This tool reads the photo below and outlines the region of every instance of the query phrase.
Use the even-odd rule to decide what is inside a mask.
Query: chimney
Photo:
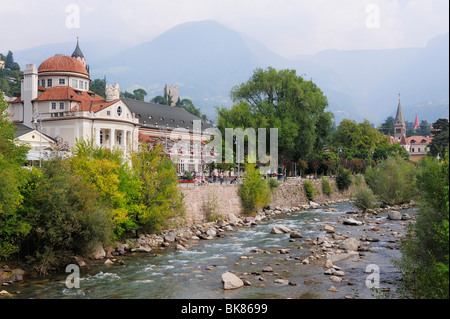
[[[38,97],[38,74],[37,69],[35,64],[27,64],[24,73],[24,78],[22,84],[22,98],[24,105],[24,115],[23,124],[29,127],[32,127],[33,115],[33,105],[32,100]]]

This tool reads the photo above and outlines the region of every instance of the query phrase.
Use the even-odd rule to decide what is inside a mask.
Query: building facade
[[[33,64],[27,64],[21,84],[21,94],[10,102],[9,112],[14,123],[23,130],[34,130],[53,140],[63,141],[68,144],[69,149],[75,146],[77,140],[93,140],[95,144],[109,149],[118,148],[127,153],[138,150],[139,142],[162,143],[166,150],[179,165],[179,170],[195,171],[199,172],[202,168],[202,160],[194,157],[197,153],[179,151],[172,146],[177,143],[169,137],[174,129],[185,128],[186,134],[180,134],[180,138],[191,146],[187,149],[193,149],[196,140],[204,144],[211,137],[200,132],[193,132],[195,119],[202,122],[202,129],[207,129],[210,125],[179,107],[168,106],[128,99],[121,98],[119,84],[107,85],[105,90],[106,98],[101,97],[90,90],[91,81],[86,66],[86,60],[77,40],[76,48],[71,56],[57,55],[42,62],[38,68]]]

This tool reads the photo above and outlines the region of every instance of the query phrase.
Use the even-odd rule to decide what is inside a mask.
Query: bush
[[[304,184],[305,191],[307,199],[310,201],[314,201],[314,196],[316,192],[314,185],[311,183],[313,182],[305,181]]]
[[[340,167],[338,171],[338,173],[336,177],[336,181],[338,189],[342,192],[346,190],[351,186],[352,182],[352,176],[350,171],[342,167]]]
[[[273,178],[268,178],[267,183],[268,181],[268,185],[270,189],[271,190],[272,190],[279,187],[280,183]]]
[[[373,193],[371,189],[366,185],[361,185],[352,193],[352,197],[355,199],[354,205],[360,209],[365,213],[367,209],[375,208],[376,206],[376,197]]]
[[[366,171],[365,178],[367,184],[378,197],[383,204],[400,204],[410,202],[416,191],[415,189],[416,171],[414,164],[407,162],[402,157],[389,157],[385,160],[382,160],[379,164],[374,167],[368,167]]]
[[[445,159],[440,164],[435,158],[427,157],[421,162],[417,170],[417,185],[419,192],[419,209],[416,215],[416,224],[411,224],[406,238],[402,244],[402,258],[396,261],[397,266],[401,269],[403,276],[401,287],[405,294],[414,298],[439,299],[449,299],[449,199],[448,195],[449,183],[449,160],[447,151]]]
[[[330,196],[332,193],[332,189],[329,182],[326,178],[322,177],[322,192],[328,196]]]
[[[21,209],[31,227],[30,234],[22,241],[21,254],[36,265],[40,272],[46,273],[49,268],[53,268],[57,259],[70,254],[83,254],[91,242],[95,241],[105,244],[112,240],[113,227],[104,206],[100,204],[99,196],[94,187],[70,171],[68,163],[57,158],[43,163],[42,175],[36,175],[32,185],[27,190],[27,198]]]
[[[250,214],[263,207],[270,202],[270,191],[268,183],[266,180],[263,180],[258,168],[255,167],[254,164],[246,164],[245,167],[246,172],[245,177],[243,181],[238,190],[238,194],[241,199],[244,214]]]

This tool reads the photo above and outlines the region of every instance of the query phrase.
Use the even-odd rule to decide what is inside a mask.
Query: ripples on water
[[[83,273],[87,270],[82,269],[80,289],[68,289],[64,285],[67,274],[59,274],[51,277],[51,280],[30,280],[16,288],[21,291],[20,298],[182,298],[190,299],[201,298],[282,298],[290,296],[294,293],[297,298],[315,296],[314,286],[289,287],[285,285],[276,285],[271,282],[260,282],[256,276],[249,277],[253,285],[234,291],[223,291],[220,276],[227,271],[238,273],[261,271],[267,264],[285,266],[283,275],[309,276],[289,271],[295,268],[294,263],[286,260],[287,255],[256,253],[251,253],[252,248],[271,251],[286,247],[299,256],[308,254],[307,250],[300,250],[299,245],[307,245],[303,239],[309,238],[313,239],[324,233],[318,226],[326,222],[330,225],[336,224],[336,216],[355,208],[348,204],[339,204],[330,207],[336,208],[338,212],[327,212],[322,209],[279,215],[271,219],[266,219],[254,227],[238,229],[232,232],[227,232],[227,237],[206,241],[194,242],[192,247],[181,251],[168,250],[159,252],[158,256],[140,253],[122,256],[127,265],[103,265],[89,269],[89,274]],[[300,231],[304,238],[293,242],[289,242],[289,235],[273,235],[269,232],[274,224],[280,224]],[[239,259],[242,255],[252,256],[252,259]],[[205,270],[209,266],[212,270]]]

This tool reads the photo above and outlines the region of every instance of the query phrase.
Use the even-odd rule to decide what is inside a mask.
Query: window
[[[100,130],[99,134],[100,144],[101,146],[103,143],[103,131]]]
[[[64,102],[60,102],[59,104],[59,108],[60,110],[64,110],[65,106],[65,103]]]
[[[107,115],[110,116],[111,115],[111,111],[107,111]]]
[[[117,109],[117,112],[118,116],[121,116],[122,112],[122,109],[120,105]]]
[[[122,133],[118,133],[117,135],[117,139],[118,145],[122,145]]]
[[[52,87],[52,79],[47,79],[47,85],[48,87]]]
[[[59,79],[59,85],[65,85],[65,79]]]
[[[85,82],[85,90],[88,90],[88,82]]]
[[[83,89],[84,85],[83,87],[83,81],[79,80],[79,88],[82,89]]]
[[[56,110],[56,102],[51,102],[51,108],[52,110]]]
[[[72,79],[72,86],[73,88],[77,88],[77,83],[79,82],[75,79]]]
[[[45,87],[45,84],[46,82],[44,78],[42,81],[41,79],[41,86],[44,87]]]

